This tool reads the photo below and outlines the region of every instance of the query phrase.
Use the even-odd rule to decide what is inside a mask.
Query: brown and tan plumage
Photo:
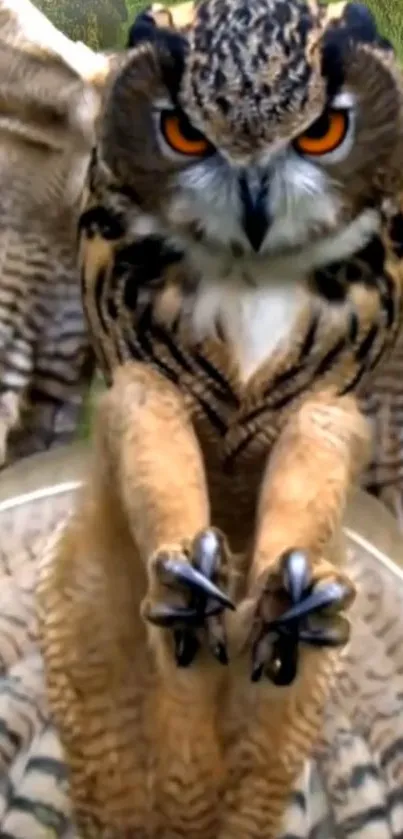
[[[94,360],[82,311],[76,257],[76,233],[80,199],[92,144],[97,116],[109,74],[120,59],[119,54],[96,54],[83,44],[70,41],[28,0],[0,0],[0,183],[0,467],[19,457],[68,441],[76,434],[83,397],[93,375]],[[151,12],[157,22],[186,26],[192,4],[184,3],[170,12],[154,3]]]
[[[358,494],[347,510],[349,569],[357,585],[358,595],[349,614],[353,628],[351,642],[343,652],[335,686],[326,708],[324,727],[312,759],[297,780],[277,839],[357,839],[396,839],[403,828],[402,797],[402,752],[403,710],[402,682],[403,648],[402,572],[395,566],[389,569],[376,550],[384,551],[399,564],[402,554],[402,543],[392,518],[376,501]],[[65,451],[38,458],[36,472],[25,470],[22,463],[4,473],[0,488],[0,597],[2,605],[0,628],[0,658],[2,669],[0,681],[0,767],[4,780],[0,792],[0,831],[10,839],[79,839],[78,831],[71,823],[71,810],[67,780],[67,771],[57,734],[50,718],[43,677],[43,662],[38,652],[35,613],[35,581],[39,564],[52,560],[52,553],[44,550],[44,542],[73,510],[77,495],[71,489],[85,476],[89,461],[81,445]]]
[[[50,702],[66,753],[78,826],[83,839],[95,836],[206,839],[275,839],[291,789],[318,737],[339,651],[348,639],[348,621],[343,613],[354,598],[354,587],[345,571],[340,527],[348,492],[367,460],[369,432],[358,401],[394,347],[402,317],[401,203],[403,151],[402,83],[390,45],[379,37],[368,11],[353,4],[331,20],[321,7],[299,0],[201,0],[186,34],[156,27],[146,14],[131,31],[133,49],[116,73],[105,100],[80,223],[80,257],[84,306],[97,359],[111,386],[98,411],[91,473],[71,522],[41,576],[39,587],[42,638]]]
[[[60,32],[27,0],[1,0],[0,7],[0,463],[71,438],[76,430],[82,398],[91,376],[94,362],[82,313],[76,258],[76,233],[80,198],[94,135],[94,125],[110,63],[108,57],[95,54],[83,44],[72,42]]]

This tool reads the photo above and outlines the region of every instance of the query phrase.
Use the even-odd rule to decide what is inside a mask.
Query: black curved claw
[[[172,607],[161,603],[154,606],[147,611],[147,620],[155,625],[160,627],[171,628],[183,622],[184,625],[194,623],[196,626],[199,622],[199,612],[194,608],[180,606]]]
[[[210,647],[212,652],[214,656],[219,662],[221,664],[226,666],[229,662],[227,651],[226,644],[218,641],[215,645]]]
[[[194,632],[187,630],[181,630],[179,629],[174,631],[175,659],[178,667],[187,668],[192,663],[199,649],[200,645],[197,637]]]
[[[195,627],[200,625],[200,612],[196,607],[178,606],[173,607],[165,604],[158,604],[147,611],[147,620],[159,627],[171,628],[179,624],[188,625],[193,623]],[[222,610],[222,605],[209,601],[206,606],[203,613],[205,617],[212,617],[220,614]]]
[[[297,643],[290,643],[290,639],[279,636],[270,645],[270,652],[268,656],[263,658],[259,656],[259,652],[257,648],[255,651],[251,679],[254,683],[260,681],[263,675],[270,679],[276,686],[289,686],[294,680],[297,672],[298,662],[298,647]]]
[[[199,594],[206,595],[217,600],[226,608],[235,609],[235,607],[231,600],[213,583],[202,573],[192,566],[190,564],[169,558],[165,558],[161,560],[161,564],[166,572],[167,572],[179,582],[190,589],[195,594]]]
[[[350,586],[335,581],[323,582],[314,586],[307,557],[304,553],[298,550],[291,550],[282,557],[283,586],[291,601],[291,607],[278,617],[263,624],[260,635],[253,648],[252,681],[259,681],[264,673],[275,685],[289,685],[294,679],[297,672],[298,660],[298,647],[300,642],[317,647],[329,647],[344,646],[349,639],[350,627],[348,620],[335,613],[349,600]]]
[[[318,588],[305,596],[302,595],[300,602],[296,603],[287,611],[278,618],[267,624],[267,628],[271,629],[278,628],[305,618],[312,614],[335,605],[341,605],[346,600],[349,593],[348,587],[336,582],[331,582]]]
[[[341,616],[333,616],[328,624],[324,620],[321,625],[316,626],[312,626],[310,622],[306,626],[299,629],[298,634],[299,640],[304,643],[314,646],[334,647],[343,646],[348,642],[350,635],[350,625],[347,619]]]
[[[196,567],[210,580],[215,571],[222,552],[222,542],[217,532],[214,529],[210,528],[204,531],[195,538],[193,545],[192,553]]]
[[[298,549],[292,549],[284,554],[281,560],[284,586],[293,604],[297,604],[300,600],[303,594],[311,584],[312,578],[306,554]]]
[[[256,682],[260,681],[271,657],[274,646],[279,637],[274,633],[266,632],[264,631],[254,644],[252,658],[252,669],[251,678],[252,682]]]
[[[225,554],[224,540],[220,533],[213,528],[208,528],[196,536],[189,551],[180,556],[171,556],[165,553],[159,555],[156,568],[160,583],[180,595],[179,603],[163,603],[149,604],[144,613],[146,619],[155,625],[173,631],[175,656],[178,666],[187,667],[192,663],[201,643],[200,630],[204,629],[210,651],[220,663],[227,664],[226,639],[222,615],[224,609],[236,609],[231,600],[213,581],[217,576]]]

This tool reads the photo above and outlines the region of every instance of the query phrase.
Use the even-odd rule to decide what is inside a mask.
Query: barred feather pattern
[[[28,0],[0,0],[0,466],[20,456],[68,441],[75,432],[82,400],[93,371],[93,357],[83,319],[76,259],[77,225],[80,197],[93,139],[93,134],[104,83],[112,58],[94,53],[83,44],[71,42]]]
[[[353,633],[351,643],[342,655],[334,690],[326,710],[325,726],[313,761],[307,765],[294,791],[284,818],[284,827],[280,839],[399,839],[403,830],[403,579],[401,572],[390,573],[371,546],[349,530],[349,562],[359,593],[352,612]],[[0,571],[0,833],[7,839],[79,839],[71,819],[67,774],[59,741],[50,719],[45,695],[43,666],[38,647],[34,589],[39,562],[44,569],[52,561],[58,536],[68,519],[74,497],[72,489],[61,487],[58,495],[42,489],[17,506],[7,501],[1,508]],[[394,521],[373,502],[366,500],[363,517],[376,519],[379,533],[393,536],[394,551],[401,551],[399,539],[394,534]]]
[[[9,208],[5,208],[0,198],[0,268],[2,277],[0,284],[0,425],[4,432],[0,445],[5,458],[7,429],[21,418],[22,429],[11,438],[8,459],[50,447],[55,442],[64,443],[72,437],[76,429],[84,391],[92,372],[92,358],[83,319],[74,260],[74,219],[62,215],[56,227],[53,219],[48,226],[31,220],[29,234],[24,229],[24,219],[18,219],[18,206],[13,208],[14,219],[10,218]]]
[[[402,381],[403,359],[403,334],[400,335],[391,355],[375,377],[370,390],[363,397],[363,409],[371,421],[373,429],[373,450],[371,462],[363,477],[363,484],[370,492],[382,500],[396,517],[403,531],[403,394]]]

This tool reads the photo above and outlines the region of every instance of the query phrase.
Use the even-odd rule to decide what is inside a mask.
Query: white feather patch
[[[192,321],[196,341],[214,336],[219,322],[240,366],[241,377],[245,383],[279,344],[291,334],[298,314],[307,301],[308,293],[304,281],[311,270],[350,256],[364,246],[379,227],[379,217],[376,211],[369,210],[364,212],[348,226],[332,236],[328,236],[293,255],[255,259],[233,259],[231,269],[226,261],[222,263],[204,248],[195,248],[196,261],[203,278],[199,284],[192,310]],[[342,316],[342,307],[329,307],[329,321]]]
[[[258,286],[257,288],[245,288],[236,283],[221,283],[201,282],[197,295],[193,312],[193,323],[196,336],[200,340],[210,335],[218,321],[235,354],[240,368],[241,377],[245,382],[270,355],[277,345],[289,335],[302,303],[303,290],[293,282],[271,281],[269,285]]]

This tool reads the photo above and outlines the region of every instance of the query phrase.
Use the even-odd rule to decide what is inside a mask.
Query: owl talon
[[[192,663],[199,649],[200,644],[194,632],[187,630],[176,630],[174,633],[175,657],[176,663],[178,667],[185,668],[189,667]]]
[[[331,581],[319,589],[305,595],[302,591],[300,602],[295,604],[280,617],[266,624],[268,629],[273,629],[282,627],[300,620],[329,607],[339,606],[342,607],[346,599],[349,592],[348,588],[336,582]]]
[[[146,611],[146,617],[148,621],[156,626],[167,628],[171,628],[181,623],[185,624],[189,624],[193,623],[198,624],[200,617],[199,612],[194,608],[179,606],[174,608],[164,604],[158,604]]]
[[[207,596],[215,599],[225,607],[231,609],[235,608],[230,599],[213,583],[202,573],[188,563],[168,558],[161,559],[161,567],[181,584],[187,587],[196,595]]]
[[[222,643],[218,643],[212,651],[216,659],[223,665],[228,665],[229,661],[227,651],[225,645]]]
[[[256,682],[260,681],[264,673],[267,663],[270,659],[274,643],[276,639],[275,634],[263,632],[254,644],[252,656],[252,669],[251,678],[252,682]]]
[[[210,581],[220,562],[220,557],[224,548],[222,536],[215,529],[211,528],[199,534],[194,540],[192,553],[193,553],[195,567]]]
[[[333,616],[328,626],[324,623],[320,626],[315,627],[308,624],[307,628],[299,630],[299,638],[301,642],[315,646],[323,646],[334,647],[343,646],[348,642],[350,635],[350,624],[343,616]]]
[[[288,593],[293,604],[297,604],[300,600],[304,591],[306,591],[311,583],[312,579],[309,566],[305,552],[303,552],[296,549],[285,552],[280,561],[280,566],[283,578],[284,588]]]
[[[270,649],[266,651],[266,656],[261,657],[262,647],[258,643],[255,647],[251,678],[252,682],[259,682],[264,674],[271,682],[277,686],[288,686],[293,682],[297,673],[298,657],[298,644],[289,644],[289,639],[279,636],[270,645]]]
[[[228,664],[227,646],[227,641],[224,627],[220,616],[216,614],[210,616],[206,622],[207,637],[210,650],[213,655],[221,664],[226,665]]]
[[[142,612],[144,619],[156,626],[173,632],[174,654],[178,666],[187,667],[192,663],[202,642],[203,633],[210,653],[222,664],[228,664],[226,639],[222,616],[223,610],[235,608],[230,598],[219,586],[227,586],[227,549],[223,538],[217,529],[209,528],[196,536],[192,543],[171,551],[165,550],[155,555],[151,563],[150,591],[142,607]]]
[[[282,587],[273,590],[271,583],[272,572],[258,604],[261,617],[257,616],[257,635],[253,646],[251,679],[255,682],[259,681],[264,674],[276,685],[290,685],[297,675],[299,647],[300,643],[316,647],[331,647],[344,646],[348,641],[350,628],[348,620],[338,614],[351,600],[353,589],[350,585],[335,578],[320,578],[315,582],[312,577],[309,561],[305,554],[297,550],[291,550],[282,557],[279,564]],[[280,602],[284,603],[284,595],[291,601],[291,605],[282,613],[271,620],[267,620],[267,611],[271,609],[276,596],[280,596]]]

